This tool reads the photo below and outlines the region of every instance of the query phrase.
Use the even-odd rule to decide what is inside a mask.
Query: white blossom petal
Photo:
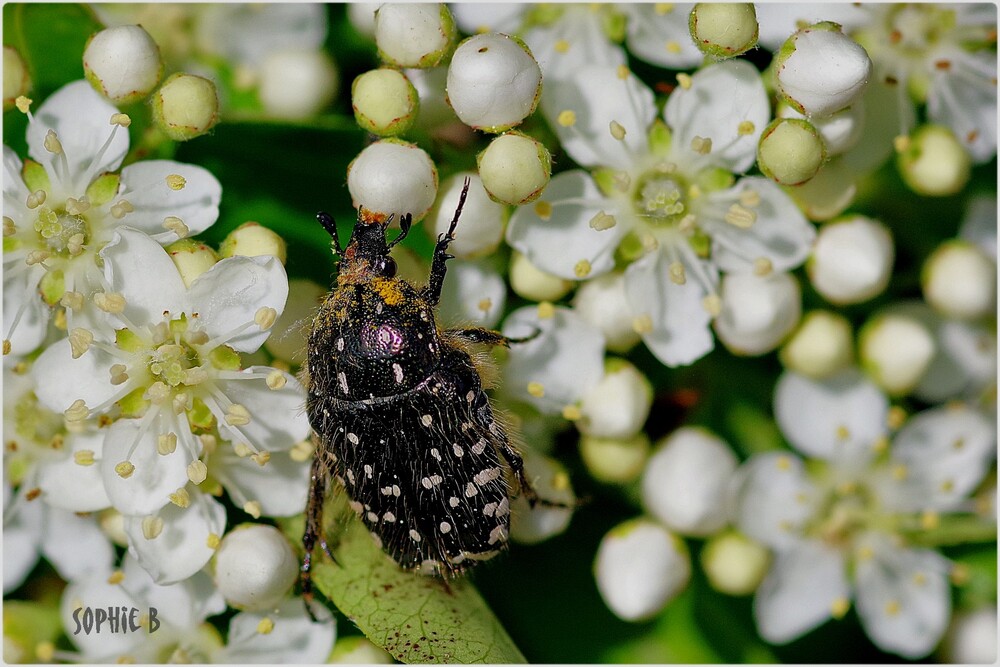
[[[131,554],[126,554],[120,568],[124,576],[122,587],[145,606],[155,607],[160,620],[179,629],[194,630],[208,617],[225,611],[226,606],[225,600],[212,581],[210,575],[204,571],[198,572],[189,578],[172,585],[161,585],[156,583],[150,575]]]
[[[531,264],[544,271],[569,280],[579,280],[577,268],[581,261],[587,261],[589,268],[588,277],[600,275],[614,268],[614,251],[629,228],[628,220],[618,215],[614,227],[598,230],[591,227],[591,221],[600,213],[615,215],[617,203],[604,197],[588,173],[581,170],[571,170],[554,177],[538,202],[517,208],[512,216],[507,229],[507,242],[527,257]],[[548,206],[552,208],[543,218],[538,214]]]
[[[464,34],[475,34],[483,32],[498,32],[506,34],[516,34],[523,19],[526,7],[519,3],[491,3],[487,2],[465,3],[450,3],[449,8],[458,27]]]
[[[261,466],[249,457],[240,457],[229,447],[219,449],[211,460],[212,473],[217,465],[221,465],[224,469],[220,476],[224,476],[223,483],[230,495],[260,502],[262,516],[279,517],[291,516],[304,511],[310,478],[310,466],[308,462],[293,461],[287,451],[274,452],[265,466]]]
[[[286,451],[309,436],[310,428],[305,411],[305,390],[295,377],[283,371],[278,371],[286,382],[280,389],[270,389],[262,376],[257,379],[237,379],[215,380],[216,387],[231,401],[246,408],[250,415],[250,423],[239,426],[232,426],[226,423],[224,413],[216,414],[222,436],[235,441],[248,441],[256,448],[271,451]],[[271,367],[253,366],[242,372],[248,376],[254,375],[263,376],[275,372]]]
[[[111,572],[95,573],[87,579],[77,582],[72,582],[63,591],[60,606],[60,614],[69,639],[88,661],[99,661],[114,662],[118,657],[129,654],[148,638],[144,633],[110,633],[105,631],[100,633],[82,631],[83,617],[82,609],[134,608],[138,606],[137,601],[119,585],[108,584],[107,579]]]
[[[313,610],[319,622],[314,622],[307,616],[304,600],[294,597],[283,602],[271,612],[241,612],[230,621],[228,645],[213,657],[215,662],[255,664],[262,663],[321,663],[326,661],[333,646],[336,635],[336,625],[326,607],[313,603]],[[264,635],[258,629],[265,617],[273,622],[273,629]]]
[[[541,105],[543,112],[559,138],[562,147],[580,166],[591,167],[600,166],[629,169],[635,161],[636,155],[646,154],[647,132],[657,113],[652,92],[636,77],[626,70],[624,79],[618,66],[584,66],[565,80],[547,82]],[[619,124],[625,131],[623,139],[615,139],[611,129],[612,122]],[[558,121],[565,110],[573,113],[573,122],[565,125]]]
[[[118,196],[131,204],[135,210],[126,215],[123,222],[144,232],[160,243],[167,244],[177,240],[177,234],[163,227],[163,222],[169,216],[180,218],[192,235],[202,232],[216,221],[221,194],[221,185],[211,173],[202,167],[165,160],[144,160],[125,167],[121,173],[122,189]],[[181,176],[184,180],[184,187],[174,191],[167,183],[167,176]]]
[[[951,596],[947,573],[950,569],[947,560],[934,551],[894,547],[885,535],[871,533],[860,541],[860,547],[871,556],[858,559],[855,571],[857,609],[867,634],[879,648],[913,659],[925,656],[938,644],[946,629],[951,613]]]
[[[589,65],[617,66],[626,64],[625,54],[619,45],[612,43],[606,35],[601,14],[586,6],[565,5],[564,13],[550,26],[537,27],[526,31],[521,35],[531,50],[542,70],[545,83],[543,87],[543,101],[552,82],[570,77],[583,67]]]
[[[55,568],[62,578],[68,581],[79,581],[91,576],[109,572],[115,559],[114,549],[109,539],[100,528],[95,516],[79,516],[73,512],[49,506],[45,512],[44,523],[45,538],[41,546],[43,555]]]
[[[140,419],[119,419],[107,429],[102,459],[99,464],[105,487],[112,505],[123,514],[132,516],[152,514],[169,503],[169,496],[188,483],[187,467],[193,460],[191,453],[185,447],[178,447],[171,453],[162,456],[157,450],[158,435],[169,430],[155,427],[155,423],[160,421],[162,414],[152,417],[154,423],[143,432]],[[127,478],[123,478],[114,468],[127,459],[135,468]]]
[[[987,254],[995,260],[997,259],[997,197],[993,194],[980,194],[970,196],[966,205],[965,213],[959,234],[961,238],[975,243]]]
[[[293,3],[255,5],[233,4],[206,5],[196,24],[200,46],[237,64],[256,66],[269,54],[289,48],[320,48],[327,34],[327,18],[326,7],[321,4]]]
[[[8,204],[4,208],[4,215],[14,218],[15,223],[22,222],[14,216],[28,210],[20,206],[8,206],[14,202],[25,202],[29,193],[22,177],[23,162],[13,149],[3,144],[3,179],[2,188]]]
[[[176,316],[185,310],[185,287],[179,272],[168,254],[158,243],[142,232],[127,228],[118,228],[111,240],[100,253],[105,262],[105,276],[111,292],[121,294],[125,300],[124,316],[136,326],[161,322],[165,310]]]
[[[692,76],[690,89],[679,87],[670,95],[664,109],[664,119],[673,132],[672,141],[675,156],[679,150],[688,152],[695,137],[712,140],[711,151],[706,159],[714,166],[726,168],[735,173],[744,172],[754,164],[759,136],[767,124],[770,116],[770,103],[759,73],[750,63],[742,60],[729,60],[702,68]],[[746,122],[751,124],[750,132],[740,133]]]
[[[215,552],[208,544],[209,534],[220,536],[225,532],[226,514],[224,506],[206,494],[197,492],[191,494],[191,505],[183,509],[171,504],[163,508],[156,516],[163,521],[162,531],[154,539],[145,539],[142,525],[144,517],[126,517],[124,528],[129,539],[129,553],[138,559],[139,563],[153,578],[156,583],[163,585],[179,582],[192,576],[206,564]]]
[[[60,413],[67,409],[78,399],[82,399],[88,407],[95,407],[114,397],[120,388],[111,384],[109,368],[118,360],[104,351],[94,346],[77,359],[73,359],[69,338],[58,341],[48,347],[33,364],[31,371],[35,381],[35,393],[41,403],[49,409]]]
[[[758,589],[754,602],[754,615],[760,635],[769,642],[782,644],[798,637],[830,618],[835,606],[849,600],[849,590],[844,560],[841,553],[816,541],[801,542],[787,551],[779,553],[770,571]]]
[[[816,505],[821,499],[817,489],[807,476],[802,460],[793,454],[770,452],[753,456],[737,472],[733,483],[734,493],[732,511],[733,522],[746,535],[779,551],[789,550],[800,542],[799,532],[815,511]]]
[[[466,326],[478,326],[491,328],[499,322],[506,300],[506,284],[491,259],[473,261],[456,261],[449,264],[448,277],[442,289],[438,321],[447,327]]]
[[[630,52],[642,60],[669,69],[680,70],[698,67],[704,60],[705,56],[691,38],[688,17],[694,5],[690,3],[673,3],[661,5],[650,3],[620,4],[620,9],[628,14],[627,32],[626,39]]]
[[[932,71],[932,81],[927,102],[927,110],[931,121],[949,126],[958,139],[967,149],[977,163],[987,162],[996,155],[997,143],[997,91],[996,87],[997,69],[997,58],[988,50],[973,52],[966,51],[955,46],[935,54],[935,61],[950,63],[947,68],[935,67]]]
[[[759,28],[759,45],[776,52],[788,38],[793,33],[802,25],[810,25],[823,21],[832,21],[842,25],[846,33],[871,21],[871,15],[865,8],[853,3],[838,3],[810,2],[808,3],[760,3],[755,5]]]
[[[3,537],[3,589],[5,595],[20,586],[36,564],[40,554],[39,550],[43,539],[43,520],[44,504],[39,500],[27,501],[22,497],[15,499],[16,507],[11,507],[12,503],[6,496],[10,486],[5,476],[4,483],[5,491]]]
[[[681,260],[690,279],[683,285],[675,284],[670,277],[671,261],[664,252],[652,252],[628,266],[625,275],[626,294],[636,323],[645,323],[638,327],[643,340],[652,353],[667,366],[675,367],[692,363],[714,349],[714,340],[709,326],[711,315],[702,302],[709,293],[702,281],[692,278],[699,274],[705,275],[713,289],[717,285],[718,277],[714,266],[685,254]]]
[[[814,457],[842,462],[849,468],[865,467],[871,456],[874,445],[887,431],[888,400],[877,387],[857,372],[849,371],[822,381],[812,380],[794,373],[786,372],[779,379],[775,390],[774,407],[776,420],[786,438],[800,451]]]
[[[887,161],[895,152],[893,141],[899,134],[909,132],[916,124],[916,114],[914,105],[905,86],[887,84],[880,78],[874,77],[869,82],[861,99],[863,106],[863,118],[861,134],[854,146],[843,154],[844,163],[849,167],[852,174],[858,175],[871,172]],[[821,172],[827,169],[825,165]]]
[[[762,276],[751,273],[727,274],[721,284],[721,311],[714,321],[714,328],[719,339],[733,353],[743,355],[760,355],[775,349],[797,324],[801,315],[801,290],[795,277],[788,273],[772,273]]]
[[[19,273],[9,273],[10,269],[5,265],[3,287],[3,336],[10,334],[11,354],[20,356],[33,352],[44,340],[47,333],[51,311],[39,297],[37,287],[44,270],[37,266],[29,268],[18,266]],[[19,312],[21,316],[11,333],[11,328]]]
[[[111,502],[105,489],[100,467],[97,463],[103,456],[103,445],[106,431],[94,430],[78,434],[70,433],[63,442],[69,454],[62,459],[38,466],[37,486],[42,490],[44,501],[50,506],[73,512],[93,512],[109,507]],[[96,463],[89,465],[81,465],[75,461],[74,454],[83,450],[90,450],[93,454]]]
[[[288,282],[284,268],[279,260],[272,256],[243,257],[235,256],[218,262],[194,281],[188,293],[189,310],[198,314],[202,326],[211,337],[223,335],[225,344],[241,352],[255,352],[270,334],[270,330],[263,330],[253,322],[258,309],[266,307],[273,308],[279,316],[283,310],[288,292]],[[234,333],[237,328],[247,323],[251,324],[245,331]]]

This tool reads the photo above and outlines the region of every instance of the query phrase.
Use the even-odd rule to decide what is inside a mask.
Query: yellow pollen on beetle
[[[545,393],[544,387],[541,383],[537,382],[529,382],[527,386],[527,390],[529,394],[537,398],[542,398]]]
[[[596,231],[603,231],[614,227],[617,223],[615,217],[606,213],[602,210],[593,216],[589,222],[589,226]]]
[[[534,204],[534,211],[539,218],[545,221],[550,220],[552,214],[553,208],[550,202],[544,201],[539,201]]]
[[[102,311],[112,314],[119,314],[123,312],[126,304],[124,296],[118,293],[98,292],[93,295],[93,302]]]
[[[181,487],[176,491],[168,496],[171,503],[180,508],[184,509],[190,506],[190,496],[188,492],[185,488]]]
[[[748,229],[756,222],[757,215],[754,211],[739,204],[734,203],[729,209],[723,219],[728,223],[740,229]]]
[[[159,435],[157,439],[157,452],[161,455],[168,455],[172,453],[176,450],[177,440],[177,434],[170,432]]]
[[[679,285],[684,285],[686,282],[686,274],[684,265],[679,261],[673,261],[669,267],[669,276],[672,283]]]
[[[74,452],[74,460],[77,465],[86,466],[94,465],[95,459],[95,454],[93,450],[87,449],[84,449]]]
[[[556,41],[553,47],[556,52],[562,54],[566,54],[569,50],[571,45],[566,39],[561,39]]]
[[[591,265],[589,261],[585,259],[582,259],[574,265],[574,272],[576,276],[580,278],[584,278],[590,274],[592,269]]]
[[[848,599],[844,597],[839,597],[833,601],[830,608],[831,616],[835,619],[840,619],[844,617],[850,608],[850,603]]]
[[[260,621],[257,626],[257,631],[259,634],[266,635],[270,634],[274,628],[274,624],[273,620],[268,617],[263,617]]]
[[[574,111],[570,110],[562,110],[557,117],[557,122],[560,126],[567,127],[572,127],[576,122],[576,115]]]
[[[581,418],[582,414],[581,410],[577,406],[573,405],[566,405],[562,410],[562,415],[564,419],[571,421],[575,421]]]
[[[70,422],[77,422],[85,420],[89,415],[90,411],[83,399],[77,399],[63,413],[66,420]]]
[[[249,424],[251,420],[251,415],[246,407],[240,404],[235,403],[230,405],[226,413],[225,418],[226,423],[231,426],[243,426]]]
[[[690,75],[683,73],[677,73],[677,79],[678,83],[682,89],[687,90],[691,88],[692,83],[692,79]]]
[[[626,129],[620,123],[615,120],[612,120],[609,125],[609,129],[611,134],[613,138],[619,141],[625,140],[626,133]]]
[[[243,510],[247,513],[251,515],[255,519],[259,519],[261,515],[261,505],[259,501],[254,500],[252,501],[247,501],[243,506]]]
[[[751,121],[745,120],[738,123],[737,130],[739,135],[744,136],[752,134],[755,130],[755,124]]]
[[[277,311],[273,308],[264,306],[258,309],[255,314],[254,319],[255,323],[263,330],[267,330],[271,328],[276,320],[277,316]]]
[[[71,348],[71,355],[73,359],[77,359],[87,352],[94,339],[93,333],[86,329],[77,327],[73,329],[69,334],[68,338]]]
[[[22,113],[27,114],[31,105],[33,101],[25,96],[21,95],[15,99],[15,105],[18,110]]]
[[[63,147],[56,133],[50,129],[47,133],[43,141],[44,148],[49,152],[55,154],[59,154],[63,153]]]
[[[186,184],[186,179],[178,174],[171,174],[166,177],[166,184],[171,190],[178,191],[184,188]]]
[[[769,258],[761,257],[754,260],[753,270],[754,274],[760,276],[766,276],[772,273],[773,269],[773,264]]]
[[[202,460],[195,460],[187,466],[187,475],[189,480],[196,485],[201,484],[207,477],[207,466]]]
[[[712,144],[711,138],[703,138],[696,135],[691,141],[691,150],[702,155],[706,155],[711,152]]]
[[[287,383],[287,378],[283,373],[277,370],[272,370],[267,376],[265,382],[269,389],[274,390],[281,390]]]
[[[141,523],[142,534],[146,540],[152,540],[158,537],[162,532],[164,524],[163,519],[157,516],[148,516],[143,519]]]
[[[543,301],[538,304],[537,313],[539,319],[549,319],[555,316],[555,307],[551,302]]]
[[[666,52],[673,54],[677,54],[681,52],[682,48],[680,44],[677,41],[671,40],[666,42],[665,46]]]
[[[632,327],[635,332],[641,335],[642,334],[650,333],[653,329],[653,324],[651,316],[648,314],[641,314],[641,315],[634,317],[632,321]]]
[[[616,71],[617,77],[622,80],[627,80],[631,74],[629,68],[625,65],[619,65]]]
[[[702,306],[711,316],[716,317],[721,313],[722,304],[721,299],[717,294],[710,294],[702,299]]]

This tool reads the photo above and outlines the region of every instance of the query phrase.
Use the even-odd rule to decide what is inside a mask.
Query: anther
[[[127,114],[121,113],[116,113],[111,116],[110,120],[110,124],[119,126],[125,128],[129,127],[131,123],[131,118]]]
[[[167,455],[172,453],[176,450],[177,442],[177,434],[170,432],[161,434],[157,437],[157,452],[161,455]]]
[[[77,327],[73,329],[69,334],[68,338],[71,348],[71,355],[73,359],[77,359],[87,352],[94,339],[93,333],[86,329]]]
[[[130,462],[126,460],[118,463],[114,468],[115,472],[123,479],[127,479],[135,472],[135,466]]]
[[[557,117],[557,121],[560,126],[567,127],[572,127],[576,122],[576,115],[574,111],[570,110],[562,110]]]
[[[284,374],[277,370],[273,370],[266,376],[266,384],[270,390],[278,390],[286,386],[287,380]]]
[[[602,210],[593,216],[589,222],[589,226],[596,231],[602,231],[613,228],[617,224],[614,216],[606,213]]]
[[[609,126],[610,132],[613,138],[619,141],[625,140],[626,133],[626,129],[621,124],[614,120],[612,120]]]
[[[207,466],[202,460],[195,460],[187,466],[187,475],[189,480],[196,485],[201,484],[207,477]]]
[[[226,412],[225,419],[226,423],[231,426],[243,426],[249,424],[251,420],[251,415],[244,405],[233,403]]]
[[[66,420],[70,422],[77,422],[85,420],[89,415],[90,411],[83,399],[77,399],[63,413]]]
[[[94,304],[103,311],[112,314],[119,314],[123,312],[126,304],[124,296],[118,293],[98,292],[93,295]]]
[[[186,184],[186,179],[177,174],[171,174],[166,177],[166,184],[171,190],[178,191],[184,188]]]
[[[264,306],[257,310],[254,317],[254,322],[263,330],[269,330],[273,325],[277,317],[276,309]]]
[[[686,282],[686,274],[684,265],[679,261],[673,261],[669,267],[669,276],[672,283],[679,285],[684,285]]]
[[[63,148],[56,133],[50,129],[47,133],[43,141],[44,148],[49,152],[55,154],[59,154],[63,152]]]
[[[152,540],[159,536],[162,532],[164,524],[163,519],[157,516],[148,516],[143,519],[141,523],[142,534],[146,540]]]
[[[185,238],[189,235],[190,231],[189,227],[179,218],[175,216],[167,216],[161,225],[168,230],[173,232],[180,238]]]

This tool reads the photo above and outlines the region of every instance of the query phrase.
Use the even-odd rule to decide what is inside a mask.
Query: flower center
[[[35,231],[39,234],[43,246],[53,253],[64,256],[74,256],[79,255],[90,241],[91,232],[90,225],[85,216],[80,212],[71,213],[65,209],[54,210],[45,206],[40,206],[34,225]]]
[[[672,226],[687,214],[688,208],[686,195],[687,185],[684,179],[675,173],[675,165],[668,163],[640,177],[634,192],[634,205],[639,216],[656,225],[663,226]]]
[[[944,12],[939,9],[928,6],[905,5],[892,10],[889,15],[888,25],[889,31],[889,43],[894,45],[896,49],[909,56],[921,56],[925,50],[939,41],[945,31],[949,29],[951,22],[946,20],[951,12]]]

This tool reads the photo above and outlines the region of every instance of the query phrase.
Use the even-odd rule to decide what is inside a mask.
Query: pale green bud
[[[583,395],[579,408],[582,417],[575,422],[579,431],[592,436],[623,440],[631,438],[641,430],[649,414],[653,398],[652,384],[634,365],[623,359],[612,357],[605,360],[604,375],[599,382]]]
[[[913,191],[926,196],[945,196],[957,194],[965,187],[971,177],[971,157],[951,131],[944,126],[926,125],[918,129],[909,140],[904,150],[899,153],[897,163],[901,175],[904,181]]]
[[[581,457],[589,472],[596,480],[607,483],[625,484],[634,480],[640,475],[649,455],[651,444],[648,435],[641,431],[630,439],[612,439],[581,435],[579,443]]]
[[[3,107],[5,111],[13,107],[16,99],[20,96],[26,95],[31,87],[30,75],[23,59],[20,54],[15,48],[8,46],[3,46]]]
[[[219,253],[222,258],[237,256],[275,256],[283,265],[287,257],[286,243],[283,238],[271,229],[253,221],[248,221],[230,232],[223,241],[219,249]]]
[[[756,45],[759,28],[753,3],[697,3],[689,14],[689,30],[693,41],[704,53],[717,58],[727,58],[741,54]]]
[[[287,539],[277,528],[268,525],[249,523],[236,527],[224,537],[212,561],[212,570],[217,587],[230,605],[237,609],[251,611],[268,609],[281,601],[295,582],[298,575],[298,560]]]
[[[927,370],[936,353],[936,345],[932,334],[924,324],[913,318],[897,314],[887,313],[874,316],[861,328],[858,338],[859,353],[861,365],[871,378],[889,395],[895,397],[906,395],[915,388]]]
[[[513,251],[509,269],[509,278],[513,291],[523,298],[535,301],[556,301],[561,298],[571,290],[574,283],[554,275],[544,272],[536,267],[521,253]]]
[[[185,141],[206,133],[217,123],[219,115],[219,103],[215,85],[209,80],[199,76],[183,73],[177,73],[170,76],[152,98],[153,102],[153,117],[156,124],[169,138],[178,141]]]
[[[551,173],[551,155],[542,143],[526,135],[516,132],[510,132],[495,138],[477,157],[478,168],[485,189],[493,200],[503,204],[522,205],[533,201],[539,197],[549,181]]]
[[[754,592],[767,573],[771,560],[769,551],[765,547],[735,531],[728,531],[711,537],[706,543],[701,553],[701,564],[710,584],[715,590],[729,595],[740,596]]]
[[[417,116],[419,105],[419,97],[415,88],[403,72],[393,69],[383,68],[366,72],[358,76],[352,84],[352,105],[357,123],[364,129],[380,136],[393,136],[405,133],[411,127]]]
[[[339,83],[339,74],[329,55],[320,49],[308,49],[295,48],[269,53],[260,65],[258,95],[266,113],[277,118],[297,120],[308,118],[320,112],[333,98]]]
[[[956,239],[941,244],[928,258],[923,267],[921,278],[925,301],[934,308],[947,317],[962,318],[974,318],[986,315],[996,308],[996,265],[976,244]]]
[[[197,278],[217,263],[219,258],[213,249],[200,241],[185,238],[168,245],[166,249],[178,270],[186,287],[190,287]]]
[[[457,36],[457,30],[451,13],[444,3],[387,3],[380,6],[375,15],[374,31],[378,53],[383,62],[393,66],[422,68],[433,67],[441,63],[450,52]]]
[[[830,220],[842,214],[854,201],[857,191],[857,173],[839,157],[828,161],[814,177],[803,184],[792,188],[785,188],[787,192],[809,218],[815,221],[823,221]]]
[[[828,377],[852,364],[853,360],[853,333],[851,324],[845,317],[832,311],[816,310],[805,315],[799,327],[781,349],[779,357],[786,368],[807,376],[818,379]]]
[[[765,175],[783,185],[799,185],[811,179],[819,170],[826,158],[825,144],[817,129],[808,120],[783,118],[772,121],[762,133],[758,145],[758,166]]]

